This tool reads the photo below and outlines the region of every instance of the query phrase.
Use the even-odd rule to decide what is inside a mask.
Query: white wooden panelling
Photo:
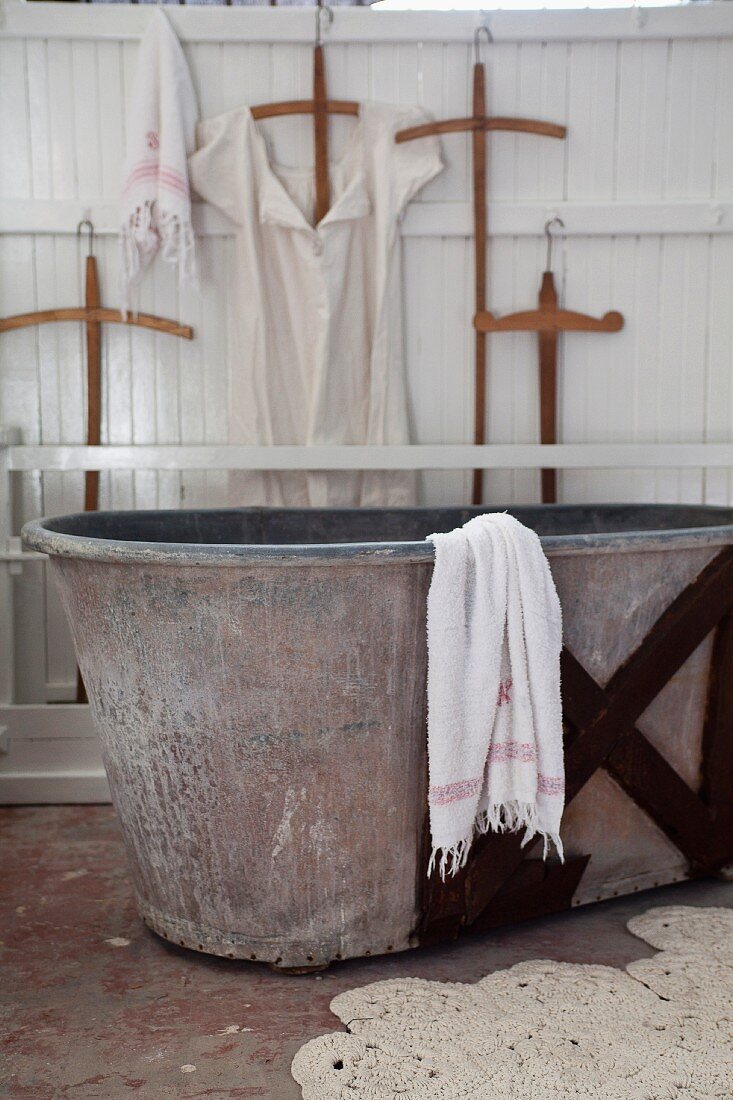
[[[733,232],[733,202],[722,200],[693,200],[569,202],[547,198],[544,202],[518,201],[490,202],[488,208],[489,236],[540,236],[548,219],[558,215],[564,222],[563,236],[636,236],[656,233],[666,235],[692,234],[727,235]],[[69,234],[83,217],[92,219],[97,235],[117,235],[119,212],[116,204],[73,200],[36,200],[0,198],[0,234]],[[471,203],[459,201],[433,201],[438,185],[447,181],[450,186],[467,188],[459,172],[445,171],[425,188],[425,195],[408,208],[401,226],[401,237],[468,237],[472,234],[473,217]],[[232,227],[226,216],[201,203],[193,203],[193,224],[197,237],[230,235]],[[549,154],[548,143],[524,138],[516,151],[528,155],[531,151],[541,163],[540,154]],[[460,136],[450,136],[451,155],[461,156],[469,144]],[[532,173],[519,170],[516,182],[517,190],[528,187]],[[562,169],[553,173],[559,191],[563,186]],[[560,143],[553,141],[551,147],[562,159],[564,151]]]
[[[101,759],[101,755],[88,706],[63,704],[39,706],[0,706],[0,732],[2,736],[0,751],[0,803],[79,802],[109,802],[109,790]]]
[[[554,267],[564,303],[593,313],[620,308],[627,322],[619,335],[569,335],[561,344],[560,439],[581,444],[733,442],[733,4],[715,3],[652,11],[496,12],[488,16],[496,44],[484,47],[491,111],[567,122],[567,142],[504,133],[490,136],[489,304],[497,313],[534,306],[544,259],[543,222],[556,212],[566,221],[567,235],[555,244]],[[139,35],[151,14],[144,7],[35,4],[7,0],[0,35],[0,314],[74,303],[83,293],[84,250],[73,236],[76,222],[90,212],[100,232],[96,244],[104,302],[117,305],[116,198]],[[162,263],[143,286],[139,307],[185,319],[197,329],[192,343],[109,325],[104,333],[104,442],[112,444],[218,445],[226,441],[231,287],[235,275],[229,224],[213,210],[196,210],[202,292],[180,289]],[[447,169],[415,201],[403,224],[406,355],[414,438],[419,443],[465,443],[472,426],[472,264],[469,142],[465,135],[447,135],[443,144]],[[328,36],[327,66],[333,94],[422,104],[437,117],[469,112],[473,29],[487,18],[482,13],[380,13],[342,8]],[[203,116],[276,97],[306,94],[310,85],[312,10],[169,8],[189,60]],[[53,325],[0,337],[0,424],[20,428],[24,444],[77,444],[83,440],[82,334],[76,325]],[[38,582],[46,567],[35,561],[3,586],[14,589],[16,670],[2,696],[27,704],[73,697],[74,665],[65,623],[53,585]],[[725,466],[697,467],[676,451],[680,467],[568,468],[560,473],[560,493],[565,500],[733,501],[731,474]],[[501,333],[489,339],[488,437],[495,443],[533,443],[538,429],[535,338]],[[117,508],[217,504],[226,500],[226,473],[208,469],[154,471],[111,468],[101,476],[101,505]],[[15,473],[15,531],[27,516],[79,508],[82,476],[60,471]],[[537,500],[538,476],[532,469],[496,469],[487,478],[487,503]],[[306,165],[312,156],[310,130],[300,119],[266,122],[277,158]],[[458,468],[423,472],[421,497],[435,504],[468,499],[470,476]],[[332,128],[335,155],[353,123],[339,118]],[[89,759],[84,787],[93,790],[98,761]]]
[[[9,567],[0,564],[0,609],[2,613],[0,620],[0,652],[3,656],[0,660],[0,705],[12,703],[15,695],[15,619],[13,595],[14,577]],[[11,475],[9,469],[7,444],[15,441],[17,433],[5,431],[0,426],[0,552],[6,555],[10,550],[10,541],[6,534],[12,527]],[[0,725],[0,738],[4,736],[5,730]]]

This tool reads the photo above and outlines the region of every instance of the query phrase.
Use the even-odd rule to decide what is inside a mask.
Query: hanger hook
[[[78,223],[76,231],[77,237],[81,237],[85,227],[88,231],[88,250],[87,254],[90,258],[93,254],[94,237],[95,233],[93,223],[88,219],[84,219]]]
[[[550,229],[554,224],[564,229],[566,225],[559,216],[554,216],[545,223],[544,232],[547,243],[547,247],[546,270],[550,272],[551,268],[552,252],[553,238]]]
[[[481,63],[480,42],[482,33],[486,34],[486,43],[490,44],[494,41],[492,32],[487,22],[477,27],[474,33],[474,59],[476,64]]]
[[[315,44],[318,48],[322,45],[321,20],[322,13],[326,12],[327,18],[327,25],[330,26],[333,22],[334,15],[332,10],[327,4],[323,4],[319,1],[316,7],[316,25]]]

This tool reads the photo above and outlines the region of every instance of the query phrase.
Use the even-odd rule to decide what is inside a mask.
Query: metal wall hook
[[[474,32],[474,59],[476,64],[481,63],[481,57],[480,42],[482,33],[486,34],[486,43],[490,45],[494,41],[492,33],[487,22],[476,28]]]
[[[546,271],[552,270],[551,266],[552,256],[553,238],[550,229],[554,224],[564,229],[566,225],[559,216],[554,216],[545,223],[544,229],[544,233],[546,237],[547,244],[546,265]]]
[[[322,44],[322,30],[321,17],[324,12],[327,16],[327,25],[332,26],[334,16],[333,11],[327,4],[318,3],[316,7],[316,18],[315,45],[319,48]]]
[[[88,219],[84,219],[78,223],[76,231],[77,237],[80,238],[86,228],[88,232],[88,250],[87,254],[90,258],[93,254],[94,239],[95,233],[93,223]]]

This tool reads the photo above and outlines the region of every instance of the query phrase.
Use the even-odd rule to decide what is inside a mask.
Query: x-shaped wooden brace
[[[693,873],[717,868],[733,856],[733,548],[725,547],[667,608],[642,642],[605,685],[601,687],[566,647],[561,657],[565,724],[566,804],[570,803],[599,767],[603,767],[688,859]],[[522,868],[521,836],[488,834],[476,842],[468,867],[452,880],[430,879],[426,895],[422,928],[417,937],[423,942],[457,933],[462,926],[489,927],[510,915],[531,915],[562,907],[556,903],[562,896],[568,905],[590,856],[569,861],[564,867],[546,868],[534,859]],[[639,717],[710,632],[716,628],[703,737],[703,771],[701,795],[695,793],[637,727]],[[530,896],[526,912],[517,913],[517,902],[503,903],[500,892],[510,878],[517,883],[510,897]]]

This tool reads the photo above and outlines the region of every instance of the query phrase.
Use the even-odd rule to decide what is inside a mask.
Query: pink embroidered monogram
[[[511,701],[510,693],[512,686],[512,679],[508,678],[507,680],[500,682],[497,703],[498,707],[504,704],[509,704]]]

